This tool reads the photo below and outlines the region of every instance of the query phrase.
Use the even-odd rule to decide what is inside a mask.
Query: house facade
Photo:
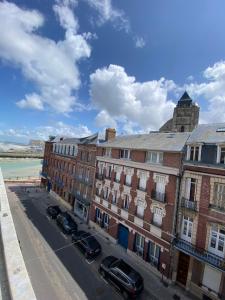
[[[121,136],[102,144],[97,147],[97,157],[95,191],[91,205],[90,214],[90,224],[109,236],[112,241],[117,242],[129,252],[139,256],[169,277],[171,274],[171,245],[174,238],[174,230],[176,222],[176,206],[178,195],[184,146],[190,133],[150,133],[150,134],[127,136]]]
[[[225,124],[219,124],[199,125],[192,133],[187,143],[186,159],[184,163],[179,202],[179,206],[177,224],[177,237],[174,242],[173,280],[202,299],[225,299]]]
[[[88,221],[88,215],[91,198],[91,188],[93,185],[95,170],[95,150],[98,135],[97,134],[83,138],[56,138],[46,142],[43,163],[43,167],[41,175],[42,179],[42,183],[50,193],[51,192],[54,196],[59,197],[68,203],[77,215],[85,221]]]

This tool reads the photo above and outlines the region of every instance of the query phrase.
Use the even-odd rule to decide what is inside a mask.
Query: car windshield
[[[94,238],[89,236],[87,239],[87,241],[88,245],[92,248],[97,248],[99,245],[98,241]]]

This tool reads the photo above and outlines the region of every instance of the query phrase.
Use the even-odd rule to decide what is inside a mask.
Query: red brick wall
[[[141,162],[145,162],[145,153],[146,153],[145,151],[137,150],[132,150],[131,153],[131,159],[132,161]]]
[[[177,168],[180,168],[181,164],[181,157],[182,157],[180,153],[164,153],[163,156],[163,165],[165,166]]]

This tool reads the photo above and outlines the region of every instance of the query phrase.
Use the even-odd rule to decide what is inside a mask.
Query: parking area
[[[165,287],[156,275],[147,268],[145,262],[141,263],[130,256],[126,252],[123,248],[113,243],[108,239],[76,217],[74,217],[78,225],[78,229],[88,231],[98,240],[102,247],[102,254],[94,260],[89,260],[72,244],[70,236],[63,234],[54,221],[46,215],[46,209],[48,205],[60,205],[62,210],[68,210],[65,204],[49,195],[44,189],[35,186],[17,185],[12,185],[7,185],[7,191],[12,212],[16,228],[22,251],[33,286],[38,299],[75,299],[122,299],[121,295],[99,275],[98,270],[100,262],[105,256],[112,255],[122,258],[137,270],[144,278],[145,284],[145,288],[139,299],[174,299],[174,295],[181,299],[193,299],[184,294],[182,290],[178,287]]]

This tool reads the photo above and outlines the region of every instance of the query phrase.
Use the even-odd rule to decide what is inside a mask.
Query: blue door
[[[123,247],[126,249],[127,249],[128,245],[128,240],[129,232],[128,228],[121,224],[119,224],[118,231],[118,243]]]

